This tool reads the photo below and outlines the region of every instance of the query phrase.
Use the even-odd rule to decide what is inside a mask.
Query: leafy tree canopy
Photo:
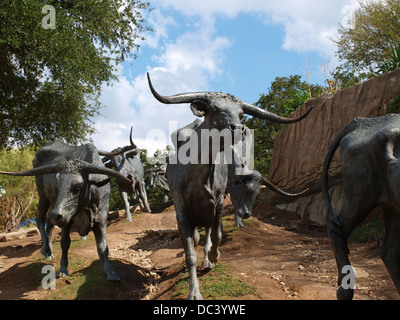
[[[0,5],[0,122],[2,126],[0,133],[0,147],[16,144],[24,144],[33,140],[38,142],[62,137],[69,143],[79,143],[95,130],[89,118],[98,114],[100,105],[99,96],[101,85],[115,79],[117,65],[129,57],[133,59],[142,33],[147,30],[142,14],[150,5],[141,1],[125,0],[58,0],[50,1],[36,0],[3,0]],[[44,5],[51,5],[55,10],[55,29],[45,29],[42,22],[48,23],[48,12],[41,13]]]
[[[360,2],[360,7],[355,11],[351,21],[345,25],[342,25],[339,30],[339,38],[333,41],[337,44],[337,56],[343,63],[342,69],[350,70],[351,72],[364,73],[364,78],[372,77],[379,68],[380,65],[391,58],[391,48],[400,42],[400,2],[397,0],[366,0]]]
[[[312,97],[320,96],[324,90],[323,86],[315,85],[310,85],[306,82],[301,80],[301,76],[297,75],[292,75],[288,77],[277,77],[272,83],[266,94],[262,94],[255,105],[261,108],[282,116],[286,117],[296,110],[300,106],[310,98],[309,94],[310,90]],[[281,125],[256,118],[247,118],[244,123],[250,128],[254,130],[254,163],[255,169],[266,175],[268,174],[269,165],[272,158],[273,143],[275,138],[281,127]]]

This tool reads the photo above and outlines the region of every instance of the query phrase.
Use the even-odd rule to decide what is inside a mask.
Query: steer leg
[[[61,277],[64,276],[69,275],[67,270],[68,266],[68,251],[70,247],[71,240],[70,238],[70,234],[71,224],[68,224],[68,225],[62,228],[61,246],[62,250],[62,255],[61,259],[60,268],[58,272],[57,273],[57,277]]]
[[[139,181],[138,183],[137,181],[136,188],[137,190],[139,195],[139,199],[141,199],[143,204],[142,210],[145,212],[147,212],[151,213],[151,210],[148,203],[147,195],[145,189],[145,185],[143,181]]]
[[[203,300],[200,292],[198,279],[197,276],[197,269],[198,259],[197,254],[195,248],[195,239],[194,235],[196,227],[189,221],[190,220],[177,210],[177,216],[178,228],[184,249],[185,255],[186,265],[188,269],[189,273],[189,291],[188,300]]]
[[[54,257],[52,252],[48,234],[45,229],[46,223],[46,215],[49,209],[50,205],[49,201],[42,195],[40,195],[39,200],[38,208],[38,212],[35,220],[36,220],[37,227],[40,233],[42,242],[41,252],[47,259],[52,260]]]
[[[132,218],[130,210],[130,205],[128,199],[128,194],[124,189],[120,188],[119,189],[120,195],[123,200],[125,206],[125,210],[127,218],[127,222],[132,222]]]
[[[200,235],[197,228],[195,228],[194,235],[194,245],[197,246],[200,240]]]
[[[338,285],[340,286],[337,292],[337,298],[340,300],[351,300],[354,295],[354,288],[345,288],[342,284],[344,277],[348,274],[343,267],[351,265],[348,255],[349,251],[347,243],[348,237],[357,225],[364,220],[372,208],[366,205],[368,203],[353,203],[349,201],[345,201],[339,216],[341,222],[340,226],[333,227],[328,225],[328,233],[330,237],[330,241],[333,249],[338,269]]]
[[[169,199],[169,197],[168,192],[164,191],[164,203],[167,203]]]
[[[212,228],[206,228],[206,240],[204,248],[204,259],[202,263],[202,267],[205,268],[212,268],[216,265],[210,261],[208,256],[211,249],[212,244],[211,237],[211,232]]]
[[[54,256],[52,252],[52,239],[54,226],[51,222],[50,220],[47,220],[46,228],[44,229],[47,231],[45,231],[48,238],[48,244],[51,255],[46,258],[50,260],[51,260],[55,257]]]
[[[400,224],[400,213],[386,209],[384,211],[385,227],[385,231],[384,240],[380,250],[381,258],[390,274],[395,285],[398,291],[400,292],[400,236],[399,232]]]
[[[243,227],[243,225],[242,218],[238,216],[240,215],[237,214],[237,212],[235,212],[235,227],[239,227],[237,228]]]
[[[208,257],[211,263],[214,264],[219,260],[220,254],[218,247],[221,242],[222,238],[222,223],[221,218],[216,218],[213,225],[211,229],[211,241],[212,243],[210,251],[208,253]]]
[[[224,194],[221,194],[218,198],[218,202],[217,202],[215,210],[216,210],[216,214],[211,229],[211,243],[212,243],[210,251],[208,253],[208,257],[211,263],[215,264],[219,259],[220,255],[218,248],[221,242],[222,238],[223,231],[222,220],[222,213],[225,199]]]
[[[108,248],[106,240],[106,229],[107,225],[105,221],[105,223],[97,223],[99,222],[95,223],[93,227],[93,231],[95,236],[98,254],[101,261],[103,265],[106,279],[112,281],[120,281],[119,277],[118,277],[114,271],[113,271],[108,258]]]

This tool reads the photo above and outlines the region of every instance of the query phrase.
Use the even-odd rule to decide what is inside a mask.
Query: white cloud
[[[110,87],[104,87],[102,92],[101,101],[106,107],[101,112],[106,118],[101,117],[95,119],[97,134],[92,137],[99,149],[108,150],[129,144],[129,127],[134,125],[133,140],[141,148],[146,148],[151,156],[158,148],[164,149],[166,144],[170,144],[170,135],[172,131],[189,123],[195,118],[187,105],[164,105],[155,100],[149,89],[146,75],[142,74],[130,81],[124,76],[120,76],[118,81]],[[230,42],[225,38],[216,36],[210,28],[204,28],[182,34],[173,40],[169,39],[165,28],[175,23],[172,18],[162,16],[157,10],[151,18],[155,26],[162,26],[160,31],[150,41],[149,47],[163,46],[160,54],[155,55],[152,59],[158,67],[147,67],[157,91],[164,95],[170,95],[185,92],[207,90],[209,85],[208,80],[223,73],[221,67],[224,49],[230,46]]]
[[[96,131],[99,132],[92,137],[96,146],[100,149],[110,151],[118,147],[129,145],[129,137],[130,127],[133,126],[133,140],[139,148],[148,149],[150,156],[158,149],[164,149],[169,142],[169,121],[174,119],[183,124],[189,122],[192,117],[190,110],[184,106],[165,106],[156,101],[150,92],[145,75],[142,75],[130,82],[124,77],[122,77],[110,87],[104,88],[101,98],[102,104],[106,106],[101,112],[104,117],[98,117],[94,119]],[[162,88],[169,87],[162,84],[167,83],[172,79],[164,72],[158,69],[150,71],[154,85],[161,83],[161,85],[156,88],[163,94],[166,90]],[[177,125],[174,130],[178,128]]]
[[[152,5],[155,9],[147,16],[147,20],[153,27],[156,32],[148,35],[141,45],[152,49],[154,53],[152,57],[153,67],[147,67],[156,90],[165,95],[169,95],[184,92],[209,90],[210,80],[224,75],[224,54],[234,40],[218,35],[215,25],[216,18],[222,16],[233,20],[240,13],[252,14],[255,18],[264,21],[267,28],[270,23],[282,25],[285,32],[283,43],[283,49],[302,53],[317,52],[327,58],[327,63],[335,63],[333,55],[334,47],[330,37],[334,37],[341,22],[347,21],[357,4],[357,0],[303,0],[248,0],[205,0],[199,1],[153,0]],[[101,149],[108,150],[129,144],[129,126],[134,125],[133,139],[139,147],[148,149],[150,155],[158,148],[164,148],[169,141],[171,130],[185,125],[195,119],[187,105],[162,105],[150,94],[145,73],[131,80],[123,75],[127,70],[120,69],[120,79],[110,87],[104,87],[101,100],[106,107],[101,111],[107,118],[95,118],[96,128],[99,133],[93,136],[94,143]],[[172,14],[172,9],[179,12],[188,19],[180,22]],[[172,37],[170,33],[171,27],[176,32],[186,26],[185,31]],[[158,140],[150,136],[158,132],[159,136]]]
[[[302,52],[316,51],[329,59],[333,58],[334,45],[329,38],[335,37],[339,25],[348,19],[349,14],[358,6],[358,0],[304,0],[300,1],[296,0],[250,0],[246,1],[240,0],[204,0],[200,1],[190,0],[181,1],[171,0],[156,0],[152,2],[157,7],[172,8],[188,16],[199,16],[204,20],[212,21],[212,17],[220,15],[233,19],[240,13],[254,14],[256,18],[262,19],[267,23],[281,24],[284,28],[285,32],[285,36],[283,46],[284,49],[304,53]]]
[[[154,60],[171,73],[175,75],[179,74],[182,78],[189,88],[196,89],[207,88],[207,79],[223,73],[221,66],[223,62],[223,50],[230,46],[230,42],[225,38],[203,33],[201,34],[190,32],[182,35],[174,42],[166,45],[163,55]]]
[[[147,21],[153,27],[153,32],[146,35],[146,40],[140,44],[148,46],[152,48],[157,48],[158,45],[161,38],[168,38],[168,32],[167,30],[169,26],[176,26],[177,23],[172,16],[162,14],[158,8],[151,11],[151,14],[147,16]]]

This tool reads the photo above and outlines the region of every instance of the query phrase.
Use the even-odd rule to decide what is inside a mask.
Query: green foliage
[[[387,113],[400,113],[400,94],[399,92],[389,104]]]
[[[124,203],[119,191],[118,185],[115,179],[111,179],[110,184],[111,189],[109,201],[109,210],[111,211],[115,211],[124,209],[125,207]],[[128,201],[131,202],[131,198],[128,194]]]
[[[137,43],[142,33],[149,29],[144,26],[142,12],[148,9],[150,4],[131,0],[57,0],[53,1],[31,0],[3,0],[0,9],[0,121],[2,128],[0,135],[0,146],[23,144],[33,141],[40,142],[57,138],[65,138],[67,142],[75,144],[83,140],[95,130],[89,119],[98,114],[100,105],[99,94],[102,84],[109,82],[117,77],[116,73],[118,64],[130,57],[136,57],[133,53],[138,47]],[[42,29],[42,20],[46,15],[42,13],[42,7],[47,4],[54,6],[56,15],[56,29]]]
[[[360,73],[356,74],[355,72],[344,69],[344,67],[339,65],[331,75],[334,80],[336,83],[337,89],[340,90],[356,85],[360,83],[364,80],[368,79],[368,74],[364,73]]]
[[[395,45],[400,37],[400,2],[397,0],[384,0],[380,1],[366,0],[360,2],[360,7],[356,9],[352,19],[347,26],[341,26],[339,30],[339,38],[333,41],[337,44],[337,55],[340,60],[344,62],[343,68],[355,72],[369,72],[369,77],[373,77],[379,66],[381,64],[390,59],[391,52],[389,44]]]
[[[6,192],[0,196],[0,228],[1,228],[7,231],[14,231],[21,221],[33,217],[36,213],[38,198],[35,181],[34,177],[19,177],[0,175],[0,185]],[[35,155],[35,150],[31,147],[7,150],[6,149],[0,150],[0,155],[1,171],[19,171],[26,170],[32,167],[32,162]]]
[[[297,75],[293,75],[288,77],[277,77],[272,83],[266,94],[262,94],[259,100],[255,105],[261,108],[269,111],[281,116],[287,117],[300,106],[309,99],[309,89],[313,97],[317,97],[323,93],[323,87],[316,85],[310,85],[306,82],[301,80],[301,76]],[[255,130],[254,135],[254,163],[255,169],[266,175],[268,174],[269,166],[272,158],[273,144],[275,138],[281,128],[281,125],[269,122],[254,117],[245,119],[245,124],[250,128]]]
[[[390,45],[390,49],[391,53],[390,58],[385,60],[380,64],[378,66],[378,72],[376,73],[384,73],[395,70],[396,69],[400,67],[400,41],[395,45]]]
[[[299,91],[295,93],[294,92],[293,98],[286,101],[285,108],[289,114],[293,113],[296,109],[310,99],[309,95],[307,91]]]
[[[373,215],[367,219],[369,220],[363,223],[353,231],[349,238],[349,243],[357,243],[374,242],[378,243],[382,240],[384,233],[384,224],[382,219],[379,215],[371,214]]]

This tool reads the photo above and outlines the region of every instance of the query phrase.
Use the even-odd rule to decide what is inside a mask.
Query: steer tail
[[[324,198],[326,205],[327,210],[326,221],[327,226],[330,231],[340,235],[344,234],[343,233],[342,226],[340,216],[336,215],[333,209],[329,194],[329,175],[328,173],[331,162],[337,149],[338,149],[343,138],[351,132],[355,130],[356,124],[356,120],[352,120],[345,128],[343,128],[340,132],[335,138],[331,144],[328,150],[327,155],[325,159],[322,176],[322,189]]]

